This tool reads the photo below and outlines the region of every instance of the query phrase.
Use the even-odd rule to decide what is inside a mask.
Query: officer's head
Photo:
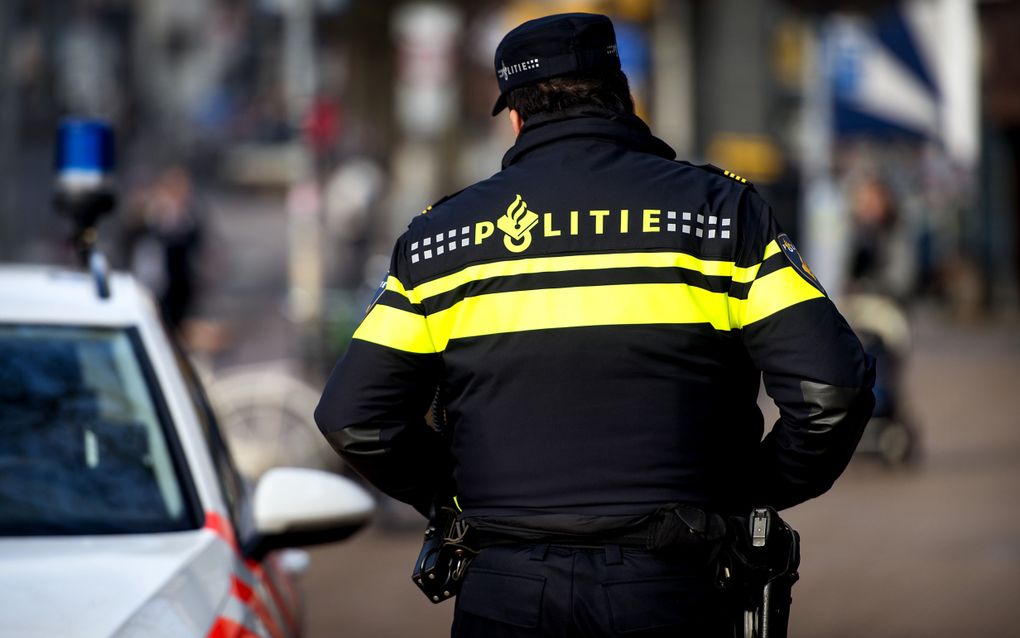
[[[509,107],[511,121],[516,133],[527,119],[538,113],[554,113],[577,107],[598,107],[620,115],[633,113],[634,108],[626,76],[622,73],[612,21],[604,15],[579,13],[553,15],[525,22],[508,33],[498,45],[495,55],[495,66],[500,95],[493,109],[494,116]]]

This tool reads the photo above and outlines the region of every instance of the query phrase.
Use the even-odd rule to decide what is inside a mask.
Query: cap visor
[[[506,98],[504,94],[501,94],[496,101],[492,111],[491,115],[494,116],[498,115],[503,109],[507,107]]]

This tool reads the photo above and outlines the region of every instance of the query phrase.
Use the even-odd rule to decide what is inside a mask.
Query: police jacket
[[[872,409],[873,364],[756,191],[742,177],[673,160],[675,153],[638,119],[585,110],[529,119],[498,173],[446,199],[415,218],[396,243],[386,283],[328,381],[315,417],[332,446],[359,472],[384,491],[426,512],[436,492],[455,491],[466,519],[522,522],[525,527],[573,528],[645,514],[664,504],[681,502],[727,513],[756,504],[788,507],[825,492],[847,465]],[[763,440],[763,418],[756,402],[762,373],[767,390],[782,416]],[[438,391],[449,429],[444,437],[426,425],[425,416]]]

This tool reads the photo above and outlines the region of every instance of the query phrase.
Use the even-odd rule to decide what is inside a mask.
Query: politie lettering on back
[[[535,234],[552,239],[561,237],[578,236],[677,233],[698,238],[727,240],[731,238],[732,224],[730,217],[711,213],[657,208],[572,210],[558,213],[547,211],[540,215],[529,208],[522,194],[516,194],[503,215],[494,220],[481,220],[471,225],[453,228],[411,243],[410,259],[412,263],[430,259],[471,245],[478,246],[494,240],[497,230],[501,231],[503,247],[511,253],[522,253],[530,248]]]

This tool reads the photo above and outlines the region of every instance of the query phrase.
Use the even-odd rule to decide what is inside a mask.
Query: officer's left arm
[[[397,244],[384,288],[355,333],[347,350],[330,375],[315,414],[316,423],[334,449],[358,472],[382,491],[413,506],[426,515],[437,493],[446,488],[451,479],[452,463],[446,440],[426,423],[425,416],[436,392],[440,361],[431,341],[424,316],[408,299],[405,290],[408,281],[404,267],[402,239]]]
[[[849,462],[873,409],[874,363],[787,236],[780,230],[768,207],[753,191],[746,191],[738,218],[744,226],[738,260],[757,264],[748,269],[746,299],[735,303],[743,342],[755,366],[762,371],[766,390],[780,409],[780,419],[759,446],[752,499],[779,508],[790,507],[827,491]]]

